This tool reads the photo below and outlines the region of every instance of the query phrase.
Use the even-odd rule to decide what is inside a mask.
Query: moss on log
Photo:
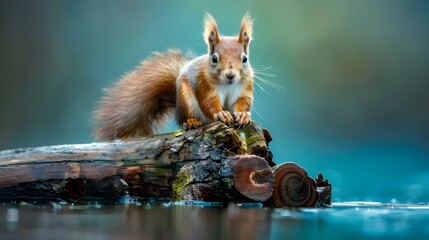
[[[257,123],[253,122],[242,129],[231,128],[222,123],[212,123],[196,129],[133,139],[83,144],[62,145],[17,149],[0,151],[0,201],[66,201],[70,202],[103,201],[118,201],[126,195],[143,201],[148,200],[178,201],[185,200],[199,200],[211,202],[260,202],[267,206],[282,207],[288,206],[297,207],[326,206],[330,204],[331,194],[331,186],[321,173],[315,181],[309,177],[304,169],[293,163],[287,163],[275,166],[268,145],[272,139],[270,134]]]
[[[8,150],[0,152],[0,200],[40,199],[51,200],[61,199],[74,202],[86,199],[114,199],[127,195],[144,199],[185,200],[198,200],[224,202],[253,201],[263,201],[272,195],[273,175],[269,166],[272,161],[262,129],[257,123],[254,122],[243,129],[232,129],[221,123],[215,123],[185,132],[156,135],[139,139],[121,140],[110,142],[53,146]],[[242,178],[253,179],[246,182]]]

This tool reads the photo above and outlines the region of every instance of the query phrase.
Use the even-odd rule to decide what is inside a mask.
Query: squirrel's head
[[[252,22],[249,12],[242,19],[239,35],[234,37],[220,36],[216,22],[212,15],[207,13],[204,22],[204,39],[208,46],[208,54],[209,60],[208,73],[220,83],[225,84],[234,84],[241,81],[252,80],[253,74],[249,60],[249,45],[252,38]]]

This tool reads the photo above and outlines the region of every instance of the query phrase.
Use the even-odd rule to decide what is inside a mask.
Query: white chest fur
[[[234,85],[226,84],[221,84],[216,86],[216,87],[220,102],[222,106],[223,110],[226,110],[232,113],[233,113],[233,108],[236,101],[240,96],[240,93],[241,95],[243,89],[243,85],[241,84],[232,84]]]

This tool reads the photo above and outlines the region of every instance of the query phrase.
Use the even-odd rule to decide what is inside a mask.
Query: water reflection
[[[0,239],[264,239],[270,236],[270,210],[259,208],[244,208],[233,205],[223,208],[212,207],[190,206],[146,205],[141,206],[135,205],[118,205],[114,206],[94,205],[86,205],[82,206],[70,205],[51,204],[44,205],[6,206],[0,207]]]
[[[400,239],[412,236],[415,239],[428,239],[429,231],[426,227],[429,222],[429,205],[411,205],[368,203],[335,203],[331,209],[272,209],[257,207],[242,207],[232,204],[227,207],[203,207],[199,206],[158,204],[154,205],[125,204],[121,205],[101,205],[97,204],[87,205],[50,204],[44,205],[6,205],[0,206],[0,239],[122,239],[285,239],[363,239],[367,238],[388,239]]]
[[[10,230],[15,230],[16,227],[19,220],[19,212],[17,208],[7,208],[6,213],[6,219],[7,229]]]

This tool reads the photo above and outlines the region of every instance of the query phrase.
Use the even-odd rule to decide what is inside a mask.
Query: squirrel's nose
[[[237,75],[233,72],[229,72],[231,73],[228,73],[227,72],[226,77],[231,80]]]

